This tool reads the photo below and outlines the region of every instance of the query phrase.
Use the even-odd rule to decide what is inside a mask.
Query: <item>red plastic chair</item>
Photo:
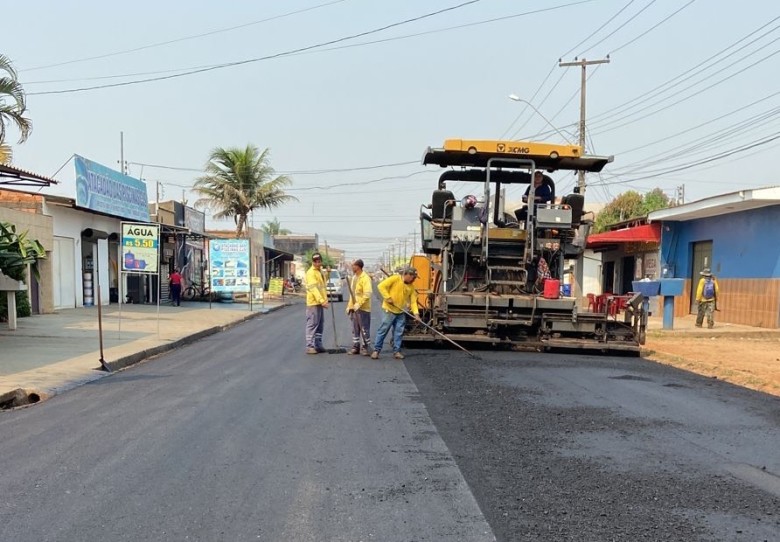
[[[587,293],[586,296],[588,300],[588,306],[587,310],[593,312],[598,312],[597,309],[597,303],[595,294],[591,293]]]

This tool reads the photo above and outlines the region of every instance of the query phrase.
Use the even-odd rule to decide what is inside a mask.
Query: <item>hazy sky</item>
[[[140,163],[200,169],[213,147],[253,144],[271,149],[274,168],[291,173],[298,203],[255,216],[256,226],[275,216],[295,233],[314,233],[355,257],[373,258],[418,227],[419,205],[429,201],[440,170],[419,165],[425,147],[440,146],[445,138],[527,138],[549,129],[545,121],[523,105],[506,98],[511,92],[529,100],[574,142],[579,111],[579,69],[555,67],[559,58],[601,58],[611,53],[611,63],[593,71],[588,84],[589,153],[616,155],[602,176],[589,176],[588,200],[607,201],[627,188],[644,192],[658,186],[671,195],[684,183],[686,201],[743,188],[779,184],[770,158],[778,152],[780,129],[780,4],[767,0],[750,0],[736,4],[725,0],[481,0],[438,15],[305,52],[158,81],[78,92],[52,92],[180,74],[190,69],[270,56],[362,33],[467,2],[463,0],[307,0],[223,2],[201,0],[132,2],[28,0],[5,6],[0,52],[14,60],[27,91],[34,132],[26,144],[15,147],[15,165],[51,175],[74,153],[118,169],[119,132],[123,130],[130,175],[164,183],[164,199],[179,198],[198,172],[136,165]],[[72,162],[56,176],[63,182],[56,192],[74,196]],[[571,174],[555,173],[559,194],[571,189],[575,180]],[[315,174],[311,172],[411,162],[407,165]],[[476,192],[477,187],[456,186],[457,197]]]

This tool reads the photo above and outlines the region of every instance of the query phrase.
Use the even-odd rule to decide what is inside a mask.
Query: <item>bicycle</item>
[[[191,301],[197,298],[201,300],[207,300],[212,295],[208,284],[206,283],[194,282],[184,290],[182,294],[182,299],[186,301]]]

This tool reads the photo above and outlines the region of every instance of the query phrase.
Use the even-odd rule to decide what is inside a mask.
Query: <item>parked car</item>
[[[331,270],[326,285],[326,289],[329,300],[334,300],[342,302],[344,298],[343,291],[343,282],[339,271],[335,270]]]

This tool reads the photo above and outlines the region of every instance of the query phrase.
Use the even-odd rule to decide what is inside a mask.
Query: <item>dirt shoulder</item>
[[[642,355],[648,359],[706,376],[715,377],[742,386],[762,392],[780,396],[780,333],[760,333],[741,335],[730,333],[707,336],[706,333],[690,335],[665,334],[661,332],[650,332]]]

